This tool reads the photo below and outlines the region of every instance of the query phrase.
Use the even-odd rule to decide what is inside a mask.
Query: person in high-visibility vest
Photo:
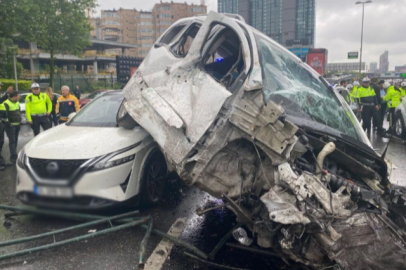
[[[401,88],[400,88],[402,93],[402,97],[406,96],[406,82],[402,82],[401,84]]]
[[[394,120],[394,116],[396,107],[400,105],[402,97],[402,91],[400,88],[400,83],[395,83],[395,85],[393,86],[388,87],[386,95],[382,98],[387,102],[387,104],[389,115],[389,125],[390,127],[388,133],[393,134],[395,122]]]
[[[41,94],[39,84],[33,83],[31,87],[32,94],[27,95],[25,102],[26,106],[26,112],[27,120],[33,130],[35,136],[40,133],[40,127],[42,127],[44,131],[51,127],[48,117],[52,110],[52,103],[48,96],[44,93]]]
[[[370,87],[370,79],[366,76],[362,81],[362,85],[357,90],[357,101],[360,109],[359,110],[362,115],[363,125],[363,129],[366,130],[368,137],[370,137],[371,131],[371,121],[373,116],[378,113],[379,109],[377,98],[374,89]]]
[[[9,140],[10,160],[12,164],[15,164],[17,159],[17,148],[18,138],[20,130],[21,120],[22,120],[19,103],[20,95],[17,91],[13,91],[13,92],[9,94],[9,99],[4,102],[4,106],[7,113],[8,123],[6,127],[6,133]]]
[[[357,94],[357,90],[360,86],[359,82],[358,81],[354,81],[353,83],[353,87],[350,94],[351,97],[353,102],[357,102],[356,100]]]

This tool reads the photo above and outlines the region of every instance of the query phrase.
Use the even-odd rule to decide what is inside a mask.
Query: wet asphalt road
[[[16,269],[20,270],[45,269],[137,269],[139,244],[144,236],[145,231],[140,228],[131,228],[122,231],[49,250],[0,262],[0,269]],[[195,214],[197,207],[206,208],[220,203],[220,201],[193,187],[188,187],[179,180],[173,180],[168,185],[166,196],[161,204],[153,208],[140,210],[140,216],[151,215],[154,221],[154,228],[167,232],[177,218],[187,218],[187,225],[180,238],[193,244],[205,252],[209,254],[218,242],[235,224],[235,218],[229,210],[219,209],[200,217]],[[5,224],[4,212],[0,210],[0,241],[46,232],[78,224],[74,221],[32,216],[21,216],[10,219]],[[230,266],[248,269],[281,269],[284,264],[278,259],[250,254],[226,247],[217,254],[215,262]],[[406,166],[404,166],[406,158],[406,145],[393,142],[388,149],[387,157],[394,163],[391,182],[406,185]],[[166,260],[162,269],[166,270],[213,269],[219,269],[214,267],[210,267],[186,257],[182,248],[174,247],[171,254]],[[15,168],[9,168],[0,173],[0,204],[15,205],[21,205],[15,197],[15,182],[16,172]],[[6,248],[0,248],[0,254],[34,246],[40,244],[52,243],[53,238],[47,238],[39,241]],[[19,150],[33,137],[32,132],[28,126],[23,126],[19,138]],[[388,139],[377,137],[375,133],[372,138],[373,147],[380,153],[384,151]],[[148,258],[160,241],[159,237],[152,235],[146,248],[146,257]],[[87,234],[88,228],[77,232],[57,236],[57,241],[80,234]],[[9,157],[8,144],[7,138],[2,153],[4,157]],[[127,208],[122,208],[105,214],[114,214],[129,210]],[[104,229],[106,225],[99,225],[90,229]],[[285,269],[298,269],[293,266]]]

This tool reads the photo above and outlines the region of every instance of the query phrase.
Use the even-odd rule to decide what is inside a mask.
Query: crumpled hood
[[[28,157],[47,159],[86,159],[106,154],[125,148],[138,142],[149,136],[147,132],[139,126],[132,130],[127,130],[122,128],[96,127],[87,127],[67,126],[63,124],[41,133],[30,141],[25,147],[25,152]]]

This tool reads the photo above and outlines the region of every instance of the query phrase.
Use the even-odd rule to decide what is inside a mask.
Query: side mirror
[[[71,112],[73,113],[69,114],[68,119],[71,120],[76,114],[76,112]]]

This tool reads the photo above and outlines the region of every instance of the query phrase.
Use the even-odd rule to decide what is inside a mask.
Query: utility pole
[[[364,5],[370,3],[372,3],[372,1],[366,1],[360,2],[362,1],[358,1],[354,4],[362,4],[362,21],[361,36],[361,40],[360,57],[359,72],[359,76],[361,80],[361,76],[362,58],[363,40],[363,36],[364,18]]]

